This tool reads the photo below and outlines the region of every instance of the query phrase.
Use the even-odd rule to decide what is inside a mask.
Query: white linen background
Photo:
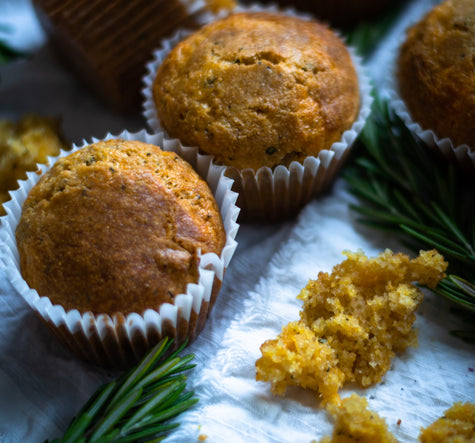
[[[183,424],[165,441],[170,442],[197,441],[198,436],[207,435],[207,442],[310,442],[332,432],[332,422],[319,405],[313,393],[292,387],[283,398],[271,395],[269,384],[255,381],[255,361],[260,355],[259,347],[266,339],[275,338],[285,323],[298,318],[300,303],[295,297],[310,278],[316,278],[319,271],[331,271],[332,266],[344,260],[341,251],[361,249],[369,256],[374,256],[387,247],[399,252],[403,248],[386,236],[359,226],[347,204],[353,199],[346,191],[344,183],[340,178],[329,195],[308,204],[296,219],[270,226],[242,225],[237,236],[238,247],[227,271],[219,298],[204,330],[186,352],[194,352],[197,366],[189,375],[188,385],[200,399],[198,404],[177,419]],[[99,385],[114,374],[83,363],[58,344],[23,300],[14,293],[0,268],[0,442],[39,442],[62,435],[73,415]],[[416,325],[419,330],[419,348],[411,348],[396,358],[382,383],[365,390],[349,385],[342,392],[343,397],[354,391],[366,397],[371,407],[386,419],[390,429],[401,442],[415,442],[421,426],[427,426],[456,401],[475,401],[475,348],[449,335],[450,330],[472,327],[451,313],[449,303],[428,293],[418,312]],[[21,48],[35,51],[31,58],[0,67],[0,117],[17,117],[29,111],[62,117],[64,130],[68,138],[75,142],[127,129],[131,131],[144,127],[142,118],[117,115],[101,105],[51,54],[33,14],[29,0],[0,0],[0,23],[10,22],[16,31],[7,38]],[[377,85],[384,79],[386,66],[405,27],[437,2],[433,0],[414,0],[408,4],[403,17],[383,42],[368,66]]]

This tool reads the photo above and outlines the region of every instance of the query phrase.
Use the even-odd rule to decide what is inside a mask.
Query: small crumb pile
[[[366,399],[355,394],[342,400],[340,405],[329,409],[335,421],[332,437],[323,437],[320,443],[350,443],[354,442],[363,443],[397,443],[397,439],[393,435],[388,429],[385,420],[376,413],[368,409],[368,404]]]
[[[475,403],[465,403],[457,402],[450,408],[444,412],[444,416],[440,418],[426,428],[421,430],[421,434],[419,436],[419,440],[423,443],[475,443]]]
[[[345,383],[356,382],[364,388],[381,381],[396,353],[417,345],[417,334],[413,327],[415,312],[423,298],[422,292],[411,283],[417,282],[432,288],[444,277],[447,264],[437,251],[421,251],[419,256],[411,260],[407,255],[386,250],[374,258],[367,258],[362,251],[343,253],[348,258],[334,267],[331,274],[320,272],[317,280],[310,280],[298,297],[304,301],[299,320],[288,324],[276,339],[266,341],[261,347],[262,357],[256,361],[256,380],[271,382],[272,393],[283,394],[288,386],[295,385],[314,390],[320,397],[324,405],[340,403],[338,391]]]

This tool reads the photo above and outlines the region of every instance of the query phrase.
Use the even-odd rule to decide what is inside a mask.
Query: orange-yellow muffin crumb
[[[340,406],[331,408],[331,413],[335,421],[334,429],[331,437],[324,437],[319,443],[397,443],[396,439],[388,429],[385,420],[375,412],[368,409],[368,404],[366,399],[353,393],[351,396],[342,400]]]
[[[419,436],[419,440],[423,443],[475,443],[475,403],[465,403],[457,402],[450,408],[444,412],[444,416],[440,418],[426,428],[421,430],[421,434]]]
[[[417,281],[432,288],[443,278],[447,264],[437,251],[421,251],[419,256],[411,260],[407,255],[387,250],[373,258],[367,258],[362,251],[344,253],[347,259],[334,267],[331,274],[320,272],[317,280],[311,280],[298,296],[303,302],[299,320],[284,327],[277,339],[266,341],[261,347],[262,357],[256,361],[256,380],[270,381],[273,393],[283,394],[288,386],[295,385],[315,390],[325,404],[339,403],[338,389],[345,383],[356,382],[363,388],[379,382],[388,369],[395,354],[417,344],[417,336],[413,326],[416,310],[423,298],[423,293],[411,283]]]
[[[67,148],[61,136],[58,120],[32,114],[23,116],[17,123],[6,119],[0,120],[0,205],[10,199],[8,191],[18,188],[17,181],[21,179],[26,179],[26,171],[35,170],[37,163],[47,163],[47,156],[58,156],[60,149]],[[4,214],[3,208],[0,206],[0,215]]]

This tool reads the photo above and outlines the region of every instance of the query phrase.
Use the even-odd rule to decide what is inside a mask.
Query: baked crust
[[[248,12],[233,15],[207,25],[177,45],[160,66],[153,87],[153,94],[161,124],[171,136],[179,138],[185,145],[198,146],[202,152],[213,155],[217,162],[240,169],[251,168],[255,170],[263,166],[274,167],[280,164],[287,166],[294,160],[301,162],[310,155],[316,155],[340,139],[344,131],[350,128],[359,111],[359,98],[358,79],[349,52],[341,40],[323,24],[281,14]]]
[[[471,0],[449,0],[434,8],[419,22],[408,31],[406,39],[401,47],[398,62],[398,77],[400,93],[406,104],[413,119],[425,129],[433,130],[439,138],[449,137],[456,145],[467,144],[473,152],[475,148],[475,78],[475,3]]]
[[[135,141],[110,140],[93,144],[57,161],[32,190],[25,201],[16,233],[22,275],[30,286],[67,310],[77,309],[81,312],[106,313],[140,313],[149,308],[157,310],[162,303],[172,302],[175,296],[186,291],[187,283],[198,281],[198,253],[214,252],[219,255],[225,243],[225,233],[217,204],[206,182],[200,178],[191,166],[174,153],[163,151],[156,146]]]

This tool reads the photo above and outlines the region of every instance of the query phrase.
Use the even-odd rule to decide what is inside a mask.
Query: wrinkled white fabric
[[[348,205],[351,199],[341,178],[328,196],[310,203],[295,220],[272,225],[242,225],[237,236],[239,245],[226,273],[222,290],[207,325],[199,337],[185,352],[195,352],[196,368],[189,373],[188,385],[200,399],[197,405],[179,417],[181,425],[166,441],[171,442],[197,441],[198,436],[207,436],[207,442],[311,442],[331,433],[332,421],[320,406],[313,393],[292,387],[283,398],[271,395],[269,384],[255,381],[255,361],[260,355],[259,347],[266,340],[276,336],[287,322],[297,319],[300,305],[296,297],[309,278],[316,278],[319,271],[331,271],[332,266],[344,260],[341,251],[362,249],[368,256],[374,256],[387,247],[402,252],[402,247],[389,237],[364,228],[357,223]],[[116,375],[84,363],[60,346],[35,316],[25,302],[16,295],[0,270],[0,442],[38,442],[61,435],[74,414],[101,383]],[[349,385],[341,392],[344,397],[355,391],[368,399],[370,407],[386,419],[390,429],[401,442],[415,442],[420,429],[435,420],[456,401],[475,401],[475,347],[449,335],[451,330],[471,327],[452,312],[450,303],[428,293],[418,312],[416,325],[419,330],[419,348],[411,348],[394,360],[382,383],[365,390]],[[115,115],[98,103],[54,58],[46,46],[36,50],[33,58],[0,68],[0,116],[16,117],[30,111],[62,117],[66,135],[75,142],[124,129],[136,130],[144,126],[141,118]],[[388,49],[396,34],[433,4],[433,0],[416,0],[409,4],[403,17],[370,66],[376,82],[384,77],[385,60],[393,54]],[[14,16],[15,23],[32,22],[30,2],[0,0],[0,22]],[[21,36],[11,35],[27,46],[43,38],[37,26],[24,26]]]

